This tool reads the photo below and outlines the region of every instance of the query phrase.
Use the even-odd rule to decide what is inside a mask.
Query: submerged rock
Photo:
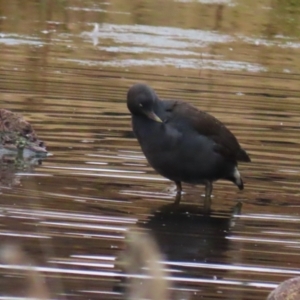
[[[28,150],[36,154],[42,154],[46,155],[47,151],[45,145],[43,141],[39,140],[35,132],[30,123],[25,120],[22,116],[18,114],[5,109],[0,109],[0,156],[9,152],[19,152],[23,150]]]
[[[300,277],[296,277],[284,281],[274,290],[270,293],[267,299],[268,300],[299,300],[300,298]]]

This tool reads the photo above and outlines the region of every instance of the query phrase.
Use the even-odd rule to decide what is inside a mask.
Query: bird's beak
[[[152,111],[148,111],[150,112],[146,112],[146,116],[151,119],[157,122],[162,123],[164,122]]]

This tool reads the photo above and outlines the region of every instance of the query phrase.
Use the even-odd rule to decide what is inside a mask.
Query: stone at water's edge
[[[268,300],[299,300],[300,298],[300,277],[296,277],[287,280],[283,282],[274,290],[270,293],[267,299]]]
[[[25,120],[22,116],[18,114],[5,109],[0,109],[0,149],[4,149],[10,152],[14,152],[20,149],[26,149],[31,151],[37,154],[47,154],[47,151],[44,142],[38,139],[36,134],[30,123]]]

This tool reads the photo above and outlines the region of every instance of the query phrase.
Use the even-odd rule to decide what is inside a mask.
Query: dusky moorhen
[[[241,191],[243,188],[243,181],[237,167],[238,161],[243,162],[250,162],[250,158],[244,149],[241,148],[236,138],[226,126],[210,114],[199,110],[195,107],[183,101],[171,100],[160,100],[153,89],[144,84],[135,84],[129,90],[127,94],[127,106],[132,115],[132,128],[149,163],[159,174],[175,182],[177,189],[177,193],[181,194],[182,189],[181,182],[193,184],[205,184],[205,198],[209,200],[212,192],[212,182],[222,179],[228,180],[234,183]]]

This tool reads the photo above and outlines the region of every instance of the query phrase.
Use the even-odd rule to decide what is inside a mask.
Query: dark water
[[[22,247],[45,277],[53,299],[122,299],[116,287],[119,282],[116,258],[124,248],[124,233],[134,226],[149,229],[160,245],[172,277],[173,291],[178,299],[263,299],[282,280],[299,275],[300,219],[299,153],[300,103],[299,73],[300,63],[300,6],[297,1],[218,1],[133,1],[126,0],[92,1],[0,1],[0,106],[23,114],[31,123],[52,154],[39,165],[16,167],[12,170],[1,171],[0,232],[2,244],[15,243]],[[181,207],[172,206],[175,196],[172,183],[156,174],[147,164],[131,131],[130,118],[125,103],[127,89],[135,82],[145,82],[153,87],[162,98],[184,99],[222,120],[235,134],[252,159],[252,163],[239,165],[246,185],[241,193],[230,183],[220,181],[214,185],[213,201],[210,212],[203,211],[203,186],[185,186]],[[19,299],[28,295],[26,277],[21,265],[1,263],[0,299]],[[240,200],[243,208],[235,209]]]

